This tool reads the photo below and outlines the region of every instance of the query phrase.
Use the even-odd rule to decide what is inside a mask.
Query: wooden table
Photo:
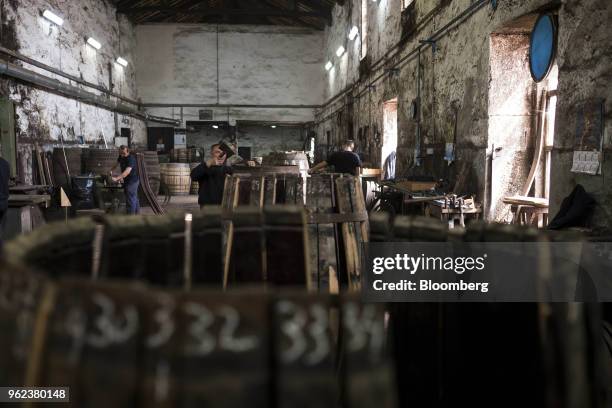
[[[544,198],[529,197],[516,195],[517,196],[504,197],[503,202],[511,206],[511,211],[513,214],[512,224],[539,226],[545,227],[548,223],[548,218],[549,204],[548,199]]]
[[[444,196],[424,196],[414,197],[415,193],[427,194],[429,192],[435,187],[436,182],[428,181],[419,181],[402,180],[398,181],[380,181],[381,191],[386,187],[403,194],[401,205],[401,213],[404,214],[406,205],[421,204],[421,209],[424,215],[427,202],[446,197]]]
[[[9,207],[15,208],[30,205],[42,205],[46,208],[49,208],[51,201],[51,196],[47,194],[40,195],[24,194],[10,194],[8,199],[8,203]]]
[[[9,193],[16,194],[28,194],[48,191],[49,187],[50,186],[44,185],[17,185],[15,186],[9,186]]]

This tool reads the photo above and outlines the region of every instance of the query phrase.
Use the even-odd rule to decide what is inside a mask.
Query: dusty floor
[[[166,210],[168,212],[188,212],[199,211],[199,206],[197,202],[199,196],[195,195],[190,195],[186,196],[174,196],[170,197],[169,203],[165,204],[164,202],[166,198],[165,196],[159,196],[158,200]],[[145,206],[141,208],[141,214],[148,215],[154,214],[150,207]]]

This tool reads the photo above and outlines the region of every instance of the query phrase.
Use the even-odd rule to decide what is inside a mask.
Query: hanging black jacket
[[[191,179],[199,183],[198,202],[201,205],[218,205],[222,203],[225,178],[227,174],[232,174],[232,170],[231,167],[225,165],[219,166],[208,166],[205,162],[195,167],[191,172]]]

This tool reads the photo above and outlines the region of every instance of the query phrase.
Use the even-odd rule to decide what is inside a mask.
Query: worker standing
[[[226,174],[232,174],[232,168],[227,165],[227,155],[221,148],[220,144],[215,144],[211,146],[211,158],[207,161],[200,164],[191,171],[191,179],[199,183],[198,198],[198,202],[200,206],[209,205],[218,205],[222,203],[223,193]]]
[[[10,165],[4,158],[0,157],[0,256],[2,252],[2,247],[3,235],[5,216],[8,209],[9,187]]]
[[[111,170],[111,176],[113,181],[118,182],[123,182],[123,184],[126,200],[126,212],[129,214],[138,214],[140,210],[138,195],[139,181],[136,157],[132,154],[127,146],[123,145],[119,147],[120,153],[117,162]],[[116,177],[112,177],[112,172],[117,166],[119,165],[122,173]]]
[[[330,155],[328,159],[317,164],[310,169],[308,173],[313,173],[330,165],[334,166],[335,172],[360,176],[362,163],[358,155],[354,151],[355,145],[352,140],[346,140],[341,147],[341,151],[335,152]]]

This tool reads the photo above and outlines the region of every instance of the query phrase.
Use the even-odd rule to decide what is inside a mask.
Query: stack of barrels
[[[194,180],[191,181],[190,194],[195,195],[197,195],[199,190],[199,185],[198,181]],[[191,171],[201,163],[196,162],[194,163],[190,163],[190,169]]]
[[[117,164],[117,160],[119,156],[119,152],[116,148],[112,149],[105,149],[92,148],[88,149],[84,159],[85,163],[85,172],[100,175],[107,175],[113,167]]]
[[[191,406],[236,407],[302,406],[385,407],[522,406],[526,394],[532,406],[603,406],[605,371],[599,305],[586,303],[425,303],[363,304],[352,292],[335,295],[283,289],[273,292],[230,285],[222,292],[222,213],[244,239],[234,277],[255,276],[266,239],[273,236],[277,246],[269,260],[282,255],[282,245],[292,245],[291,228],[305,223],[285,223],[301,212],[294,207],[265,206],[260,213],[265,221],[263,230],[255,229],[257,208],[245,203],[230,214],[218,208],[207,208],[189,221],[177,216],[147,217],[104,217],[98,220],[82,219],[43,227],[6,245],[7,263],[0,265],[0,326],[7,335],[0,337],[0,380],[6,384],[71,387],[71,402],[78,406]],[[546,237],[541,233],[525,227],[473,224],[463,233],[431,218],[398,217],[393,221],[378,213],[372,217],[372,240],[422,242],[474,241],[532,242]],[[268,266],[264,274],[282,274],[288,254],[282,261]],[[157,286],[125,284],[125,278],[151,282]],[[295,264],[286,263],[284,276],[290,276]],[[308,246],[300,246],[303,258],[308,258]],[[182,285],[186,291],[165,290]],[[206,283],[215,287],[195,287]],[[293,195],[281,194],[286,201]]]
[[[170,158],[171,161],[177,163],[189,163],[196,162],[200,160],[200,151],[196,148],[176,148],[171,151]]]

